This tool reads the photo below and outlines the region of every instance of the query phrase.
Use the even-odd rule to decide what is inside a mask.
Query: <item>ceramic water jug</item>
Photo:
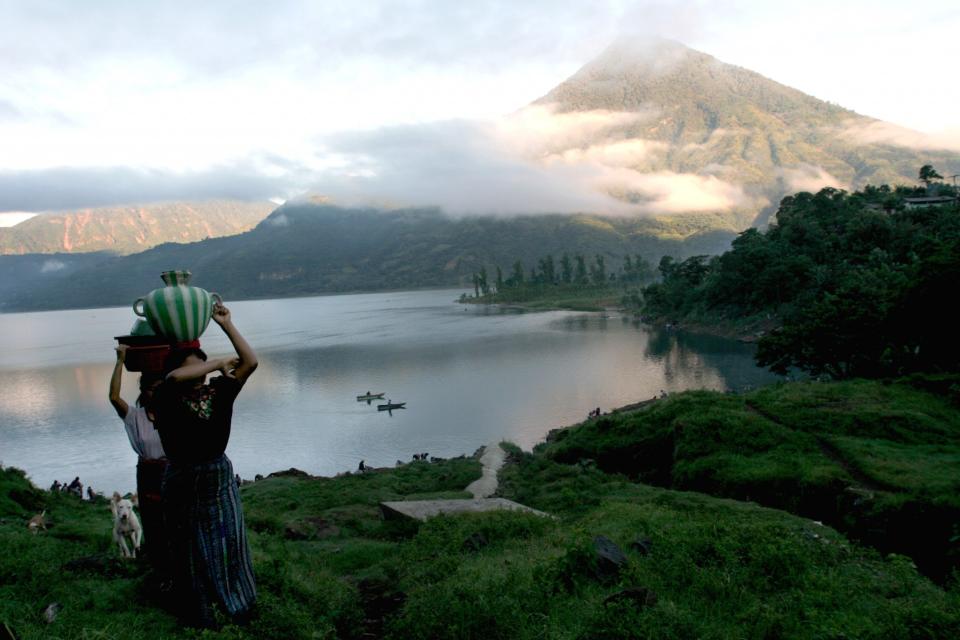
[[[161,277],[166,286],[154,290],[145,296],[136,300],[133,305],[134,314],[146,318],[157,335],[162,335],[172,342],[188,342],[198,339],[206,329],[211,318],[214,303],[222,303],[220,296],[198,287],[189,286],[190,272],[182,270],[162,272]]]

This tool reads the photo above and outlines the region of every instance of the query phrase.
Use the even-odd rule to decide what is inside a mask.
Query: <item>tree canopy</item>
[[[666,319],[766,316],[778,318],[780,327],[759,339],[757,362],[782,374],[794,368],[838,378],[898,375],[918,371],[960,371],[960,355],[954,321],[946,307],[960,280],[960,217],[953,206],[908,209],[898,204],[910,189],[883,187],[851,193],[827,187],[816,194],[800,193],[784,198],[769,230],[747,229],[733,242],[731,250],[718,257],[695,256],[679,262],[666,258],[660,262],[661,281],[644,289],[645,313]]]
[[[936,179],[943,179],[943,176],[936,171],[932,165],[928,164],[922,166],[919,172],[919,180],[929,186],[930,182]]]

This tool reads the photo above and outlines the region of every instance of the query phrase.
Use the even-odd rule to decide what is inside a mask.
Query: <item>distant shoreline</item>
[[[274,295],[267,297],[246,297],[242,296],[223,300],[226,305],[233,302],[245,302],[271,300],[281,300],[340,296],[369,295],[397,293],[412,293],[438,291],[462,292],[464,287],[439,286],[434,287],[370,290],[356,290],[337,292],[325,292],[305,294],[281,295]],[[132,298],[129,304],[116,304],[87,307],[79,306],[50,307],[38,308],[6,308],[0,305],[0,315],[10,315],[32,313],[41,313],[65,311],[87,311],[111,309],[129,308],[133,302]],[[450,301],[456,303],[458,299],[454,298]]]

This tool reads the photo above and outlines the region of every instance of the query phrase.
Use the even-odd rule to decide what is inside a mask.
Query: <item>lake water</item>
[[[595,406],[606,410],[669,392],[695,388],[726,390],[762,384],[775,378],[752,363],[752,347],[727,340],[652,330],[621,316],[570,312],[527,313],[454,303],[461,290],[330,296],[230,303],[235,324],[257,351],[261,363],[236,402],[232,435],[227,452],[243,478],[294,467],[322,476],[355,469],[361,459],[374,466],[391,466],[421,451],[441,458],[473,453],[480,446],[506,438],[529,450],[551,429],[581,421]],[[129,307],[0,315],[0,462],[24,469],[41,488],[78,476],[97,491],[133,490],[136,459],[108,399],[108,385],[114,361],[113,336],[125,334],[135,319]],[[354,399],[369,389],[407,403],[407,409],[387,414]],[[201,342],[210,356],[230,354],[230,344],[213,322]],[[131,404],[137,396],[137,375],[124,372],[122,396]]]

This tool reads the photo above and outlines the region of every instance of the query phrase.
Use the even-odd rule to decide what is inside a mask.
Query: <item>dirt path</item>
[[[484,452],[480,458],[480,461],[483,467],[481,477],[466,487],[465,491],[470,492],[476,498],[485,498],[491,496],[496,492],[498,485],[497,473],[504,463],[505,457],[505,451],[499,446],[499,442],[485,447]]]

